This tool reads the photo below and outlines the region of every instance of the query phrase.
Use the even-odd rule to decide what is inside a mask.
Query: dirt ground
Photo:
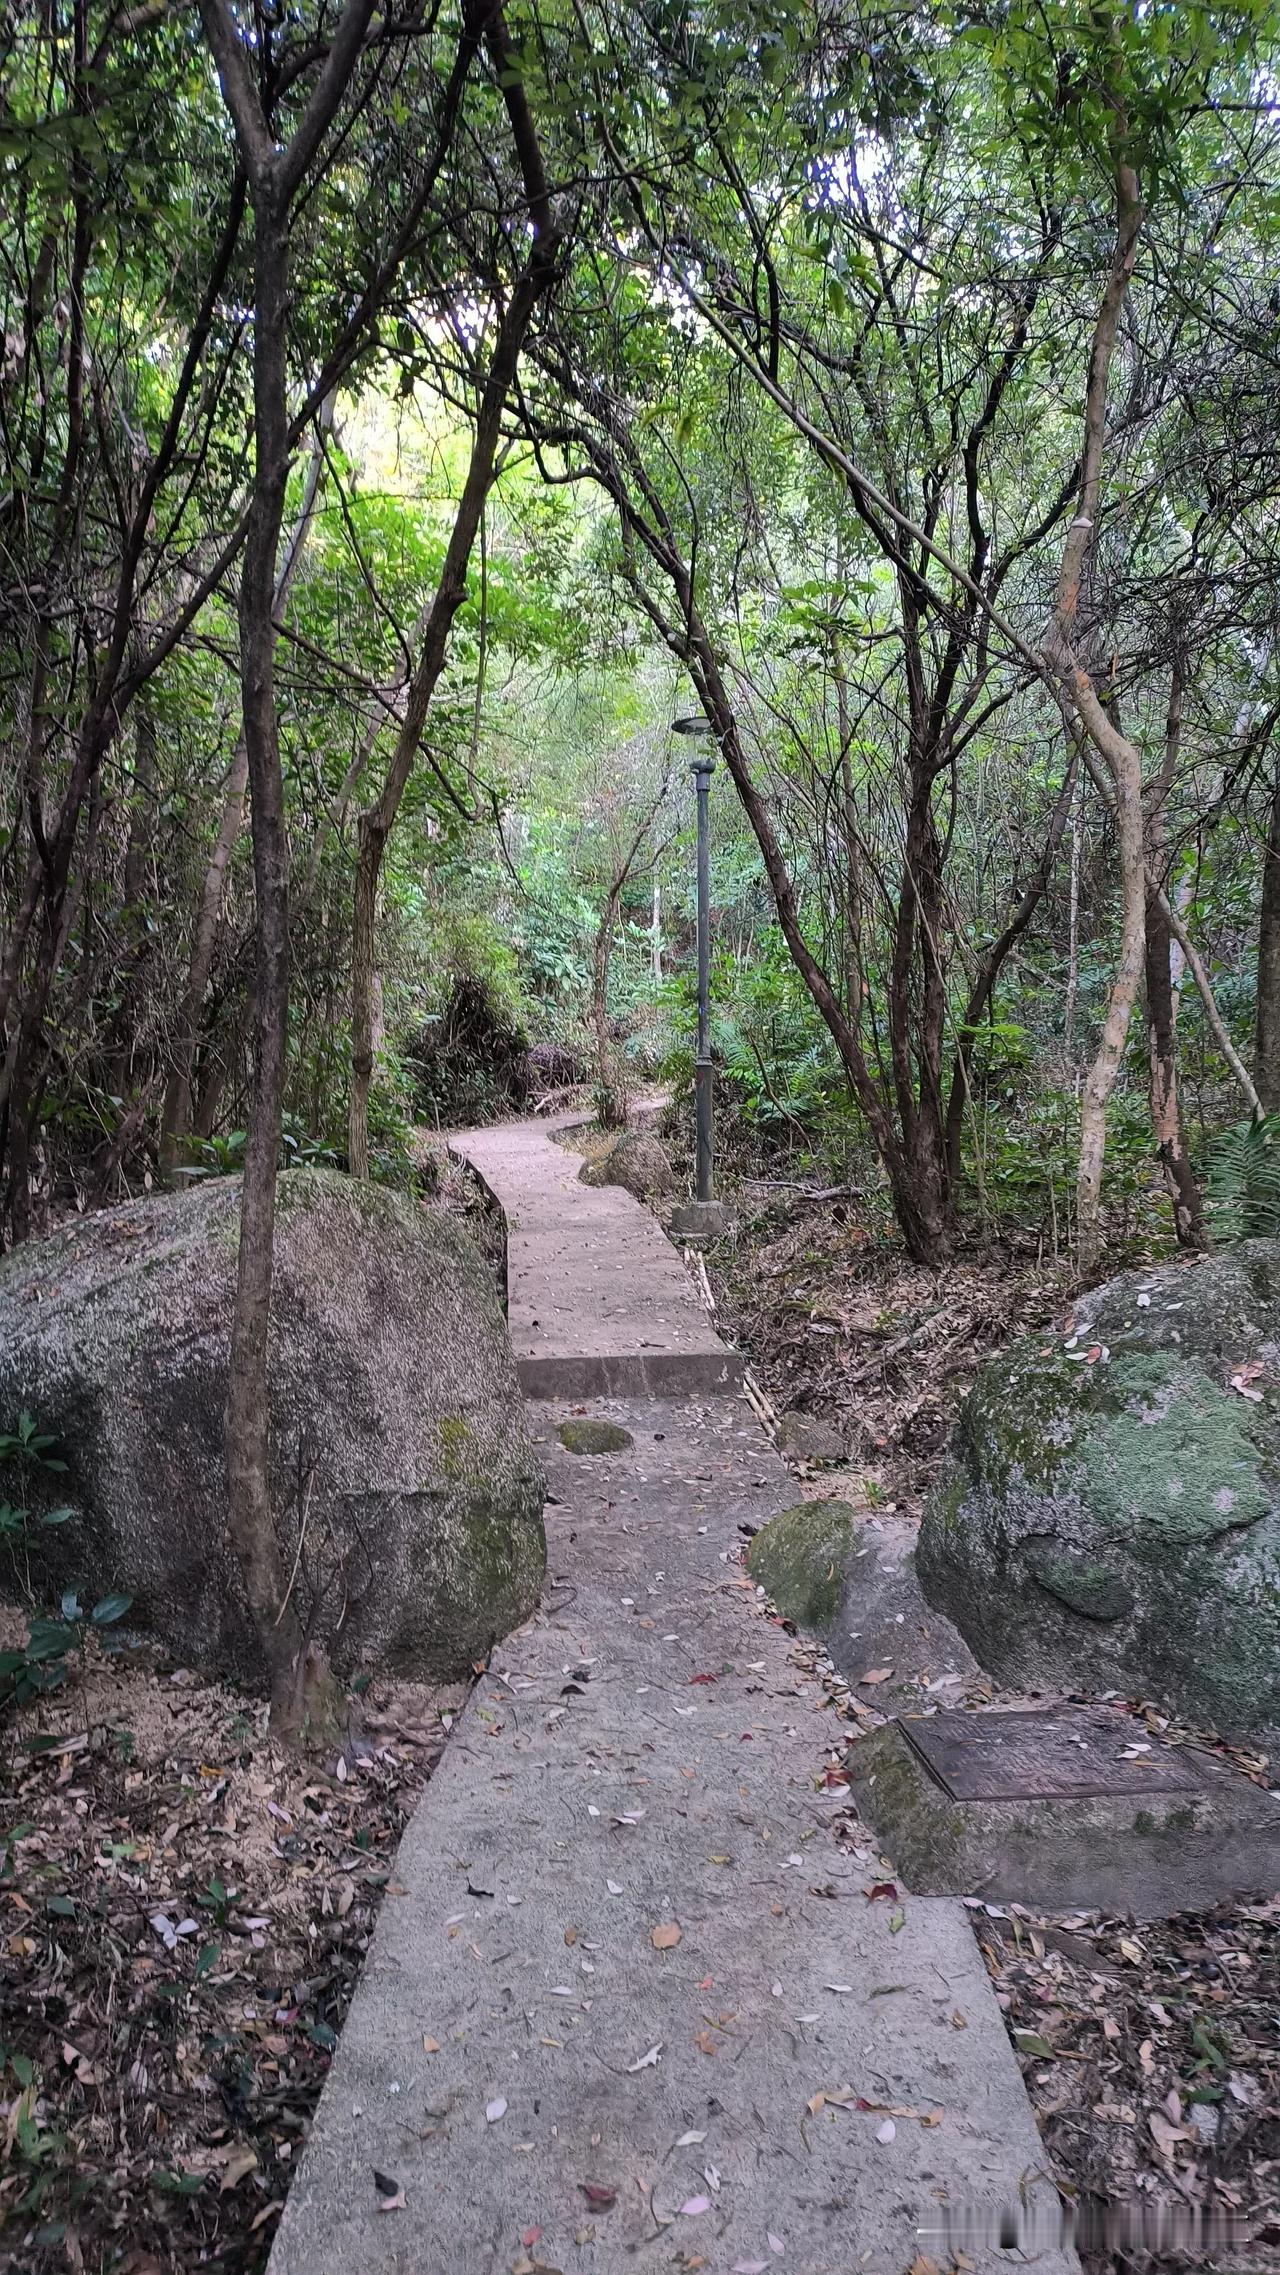
[[[364,1700],[361,1744],[319,1766],[284,1758],[269,1742],[261,1705],[194,1675],[151,1646],[108,1654],[94,1642],[65,1688],[5,1721],[0,1779],[0,2268],[29,2275],[88,2269],[94,2275],[174,2275],[198,2267],[249,2275],[264,2266],[291,2169],[324,2080],[380,1904],[398,1896],[391,1868],[399,1833],[442,1748],[462,1692],[432,1693],[408,1684],[376,1684]],[[17,1614],[0,1618],[6,1646],[22,1637]]]

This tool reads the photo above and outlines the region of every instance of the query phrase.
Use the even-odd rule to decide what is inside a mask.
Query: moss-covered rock
[[[659,1141],[645,1131],[624,1131],[601,1156],[585,1164],[580,1174],[581,1181],[596,1186],[617,1185],[639,1200],[659,1199],[672,1193],[674,1181],[669,1161]]]
[[[824,1631],[834,1620],[841,1598],[844,1570],[854,1540],[855,1518],[848,1504],[839,1500],[814,1500],[784,1510],[767,1522],[752,1540],[747,1560],[752,1577],[768,1594],[782,1615],[809,1629]]]
[[[1273,1743],[1280,1739],[1280,1243],[1252,1242],[1213,1260],[1124,1275],[1081,1301],[1069,1335],[1049,1330],[1026,1338],[982,1370],[960,1419],[952,1469],[926,1513],[916,1564],[928,1596],[955,1620],[982,1662],[1008,1682],[1149,1694],[1228,1734]],[[1250,1361],[1261,1371],[1232,1385]]]
[[[559,1425],[557,1434],[563,1446],[572,1454],[590,1456],[620,1452],[632,1446],[635,1441],[625,1428],[605,1420],[585,1418],[572,1418]]]
[[[494,1280],[468,1236],[446,1215],[328,1170],[296,1168],[280,1179],[270,1357],[272,1489],[286,1565],[292,1569],[306,1509],[294,1596],[343,1671],[380,1665],[423,1677],[459,1677],[536,1604],[545,1561],[542,1479],[533,1456]],[[42,1582],[132,1593],[138,1618],[190,1663],[255,1679],[262,1673],[236,1565],[226,1543],[227,1496],[223,1425],[239,1231],[239,1180],[227,1178],[85,1218],[0,1260],[0,1429],[25,1406],[62,1440],[70,1474],[54,1480],[75,1519],[51,1532]]]

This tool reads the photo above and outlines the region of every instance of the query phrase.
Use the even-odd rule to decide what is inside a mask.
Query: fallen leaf
[[[424,2034],[422,2042],[424,2052],[428,2054],[435,2054],[441,2050],[438,2042],[431,2036]]]
[[[616,2189],[608,2185],[592,2183],[580,2183],[580,2190],[593,2210],[604,2211],[611,2209],[616,2203],[617,2199]]]
[[[689,2131],[680,2136],[674,2145],[678,2148],[699,2145],[704,2142],[707,2136],[705,2132],[697,2131]]]
[[[486,2119],[491,2124],[498,2121],[506,2114],[508,2105],[504,2097],[499,2096],[487,2103],[485,2111]]]
[[[374,2185],[378,2196],[378,2208],[380,2212],[390,2212],[404,2208],[406,2202],[403,2184],[373,2168]]]
[[[870,1885],[864,1890],[864,1894],[869,1902],[881,1899],[897,1900],[898,1891],[895,1883],[891,1881],[882,1881]]]
[[[662,2049],[661,2042],[652,2047],[640,2058],[628,2066],[628,2074],[632,2074],[650,2066],[656,2066]]]
[[[886,2145],[892,2142],[896,2136],[896,2126],[892,2118],[886,2118],[877,2129],[875,2138],[879,2144]]]
[[[866,1670],[857,1680],[859,1685],[878,1685],[889,1679],[894,1669],[891,1664],[882,1668]]]
[[[691,2197],[680,2206],[680,2211],[683,2216],[698,2216],[705,2213],[711,2208],[710,2199],[706,2194]]]
[[[235,2188],[242,2179],[258,2166],[258,2157],[253,2148],[245,2144],[234,2149],[226,2161],[219,2187],[219,2193],[225,2193]]]
[[[656,1927],[651,1931],[650,1940],[655,1950],[664,1951],[675,1948],[682,1939],[682,1930],[674,1923],[666,1923]]]

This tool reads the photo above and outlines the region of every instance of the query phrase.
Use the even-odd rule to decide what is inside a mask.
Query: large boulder
[[[926,1513],[916,1563],[928,1597],[955,1620],[983,1664],[1009,1684],[1147,1695],[1232,1738],[1280,1743],[1280,1243],[1255,1241],[1199,1263],[1124,1274],[1081,1301],[1066,1329],[1029,1336],[982,1369],[959,1422],[953,1470]]]
[[[612,1185],[621,1187],[639,1201],[665,1197],[673,1191],[673,1178],[670,1164],[661,1145],[655,1137],[638,1129],[623,1132],[596,1161],[588,1162],[580,1173],[580,1181],[599,1186]]]
[[[543,1497],[495,1282],[467,1235],[447,1215],[325,1169],[294,1168],[280,1179],[270,1357],[273,1493],[286,1569],[296,1569],[294,1601],[343,1672],[379,1666],[422,1678],[458,1678],[535,1605],[544,1568]],[[69,1473],[51,1479],[74,1521],[39,1534],[42,1584],[132,1593],[135,1618],[188,1662],[258,1681],[263,1670],[227,1535],[223,1426],[239,1232],[239,1179],[225,1178],[81,1219],[0,1261],[0,1429],[25,1408],[61,1439]]]

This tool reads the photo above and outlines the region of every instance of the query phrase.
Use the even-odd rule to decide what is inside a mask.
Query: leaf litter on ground
[[[8,1723],[0,1822],[0,1977],[5,2009],[0,2107],[11,2150],[0,2169],[0,2225],[24,2275],[65,2275],[69,2267],[259,2275],[358,1977],[402,1829],[441,1750],[463,1691],[375,1683],[360,1704],[368,1745],[346,1753],[347,1776],[281,1755],[269,1740],[260,1703],[181,1668],[152,1646],[106,1655],[92,1645],[74,1680]],[[368,2184],[384,2210],[404,2204],[397,2181],[380,2173]],[[36,1736],[59,1743],[32,1751]]]

